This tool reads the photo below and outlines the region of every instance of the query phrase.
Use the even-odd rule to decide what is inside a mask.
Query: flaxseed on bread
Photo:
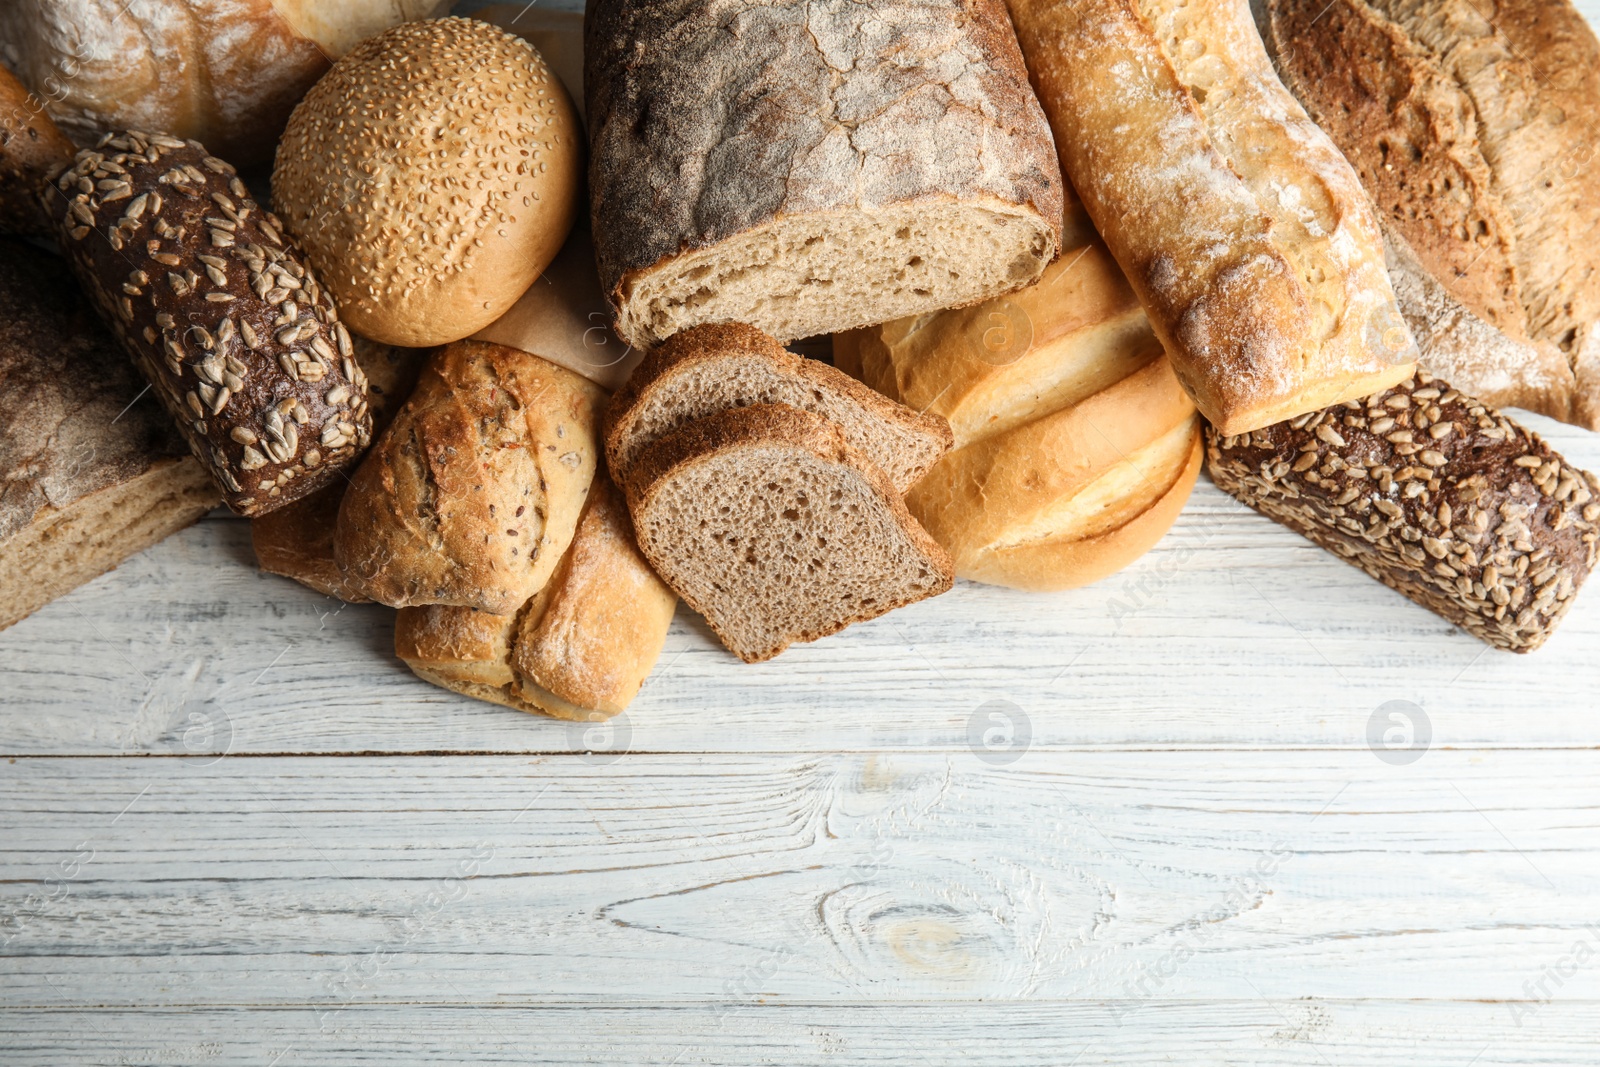
[[[838,426],[847,441],[879,467],[902,494],[934,464],[954,440],[943,417],[921,414],[891,400],[827,364],[789,352],[764,332],[743,324],[713,324],[690,328],[650,352],[608,406],[605,440],[608,468],[623,480],[642,454],[659,440],[696,419],[728,408],[780,403],[822,415]]]

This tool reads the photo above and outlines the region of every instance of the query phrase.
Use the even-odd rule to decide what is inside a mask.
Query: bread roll
[[[435,605],[401,608],[396,621],[396,653],[423,679],[468,695],[527,711],[581,721],[601,719],[622,711],[638,692],[660,654],[677,601],[639,555],[620,494],[602,472],[596,479],[567,554],[546,585],[514,615],[497,615],[464,607]]]
[[[395,607],[425,604],[455,604],[500,614],[513,613],[544,584],[569,543],[597,465],[597,408],[603,393],[592,382],[528,353],[484,342],[462,341],[445,347],[429,360],[413,393],[352,478],[341,505],[335,537],[335,560],[350,587],[369,599]]]
[[[583,133],[564,89],[532,45],[502,30],[470,19],[450,18],[404,24],[356,46],[311,90],[292,115],[276,156],[272,193],[288,227],[326,277],[351,328],[376,340],[416,348],[468,337],[504,314],[552,260],[570,230],[577,208]]]
[[[0,65],[0,232],[45,236],[50,232],[49,219],[39,203],[39,195],[52,172],[71,161],[75,148],[44,112],[44,101],[26,90],[7,69]]]
[[[1000,0],[817,0],[811,3],[599,0],[586,21],[585,85],[593,144],[588,181],[602,287],[616,309],[618,333],[645,349],[688,327],[707,322],[746,322],[784,341],[982,300],[1032,282],[1057,252],[1061,189],[1059,165]]]
[[[197,139],[241,166],[267,161],[294,103],[356,40],[449,4],[436,0],[139,0],[9,0],[0,7],[0,57],[45,101],[52,116],[80,146],[90,146],[104,133],[132,128],[161,131],[183,139]]]
[[[370,441],[365,379],[353,362],[351,340],[330,298],[272,215],[259,209],[231,165],[209,154],[198,143],[132,132],[106,138],[58,177],[47,197],[59,241],[88,293],[223,491],[225,504],[241,515],[254,516],[305,496],[342,475]]]
[[[62,261],[24,242],[0,237],[0,630],[201,517],[220,500],[208,477],[154,401],[139,399],[145,385],[111,336],[99,324]]]
[[[1594,429],[1600,426],[1600,176],[1590,159],[1600,119],[1600,44],[1580,13],[1564,0],[1503,0],[1490,10],[1469,0],[1335,0],[1327,5],[1271,0],[1257,14],[1284,82],[1351,161],[1403,251],[1395,283],[1429,369],[1487,404],[1522,407]]]
[[[1215,484],[1494,647],[1522,653],[1536,649],[1554,632],[1600,555],[1600,478],[1570,466],[1543,441],[1498,412],[1422,372],[1397,388],[1243,435],[1208,434],[1209,470]]]
[[[1052,124],[1066,174],[1145,306],[1182,382],[1204,415],[1226,433],[1238,433],[1382,389],[1408,377],[1416,354],[1388,282],[1377,221],[1352,169],[1277,80],[1243,0],[1197,5],[1178,0],[1010,0],[1031,77]]]
[[[527,3],[490,5],[473,11],[472,17],[518,35],[534,46],[566,88],[581,120],[584,116],[583,65],[583,13],[576,11],[549,10]]]

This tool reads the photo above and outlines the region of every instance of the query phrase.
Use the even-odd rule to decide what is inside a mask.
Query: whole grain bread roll
[[[1520,407],[1600,429],[1600,175],[1591,158],[1600,121],[1600,44],[1580,13],[1565,0],[1502,0],[1491,9],[1470,0],[1334,0],[1329,4],[1284,0],[1257,0],[1257,17],[1284,82],[1351,161],[1400,249],[1395,285],[1430,370],[1489,404]],[[1462,322],[1461,309],[1484,325]]]
[[[203,516],[220,498],[158,405],[140,398],[145,384],[83,298],[65,262],[26,243],[0,237],[0,629],[9,626],[45,604]]]
[[[1059,165],[1001,0],[816,0],[812,3],[602,0],[591,6],[585,26],[585,85],[592,142],[589,183],[601,283],[616,310],[619,335],[644,349],[687,327],[707,322],[746,322],[784,341],[982,300],[1032,282],[1057,253],[1061,190]]]
[[[638,552],[621,495],[603,472],[597,475],[568,551],[548,583],[513,615],[497,615],[466,607],[438,605],[402,608],[396,620],[396,653],[421,678],[466,695],[557,718],[590,721],[618,714],[633,700],[660,655],[677,601]]]
[[[1385,272],[1382,240],[1372,209],[1352,168],[1277,80],[1244,0],[1191,5],[1184,0],[1010,0],[1031,77],[1052,125],[1064,170],[1145,307],[1181,381],[1205,416],[1226,433],[1239,433],[1384,388],[1409,377],[1416,353]]]
[[[353,359],[352,341],[332,301],[272,215],[258,207],[231,165],[207,153],[201,145],[157,134],[129,133],[104,137],[96,149],[85,149],[43,194],[59,239],[80,281],[222,491],[225,504],[239,514],[252,517],[307,495],[342,475],[370,441],[365,379]]]
[[[427,363],[413,393],[352,478],[340,508],[334,542],[336,564],[351,588],[369,599],[395,607],[429,604],[459,605],[499,614],[513,613],[543,586],[570,542],[598,462],[597,421],[603,392],[587,379],[530,354],[491,342],[459,341],[439,350]]]
[[[76,149],[45,113],[43,100],[28,91],[4,66],[0,66],[0,232],[45,236],[50,232],[49,220],[39,204],[38,194],[53,171],[69,162]]]

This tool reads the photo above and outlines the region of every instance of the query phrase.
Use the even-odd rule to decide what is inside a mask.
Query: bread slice
[[[624,388],[613,397],[607,413],[605,445],[609,468],[623,479],[645,449],[691,421],[728,408],[779,403],[824,416],[838,426],[848,443],[883,471],[902,494],[925,473],[954,442],[949,425],[939,416],[920,414],[889,399],[829,365],[791,353],[766,333],[742,323],[697,326],[674,336],[647,356]]]
[[[659,575],[687,603],[702,614],[725,645],[748,663],[771,659],[795,641],[811,641],[950,588],[954,580],[951,559],[912,518],[891,481],[846,441],[843,431],[821,416],[781,404],[728,409],[691,423],[659,442],[636,466],[627,488],[640,549]]]

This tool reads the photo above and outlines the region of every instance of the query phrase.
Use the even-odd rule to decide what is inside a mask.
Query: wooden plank
[[[388,1067],[395,1063],[473,1067],[546,1064],[711,1065],[783,1064],[787,1067],[846,1063],[863,1067],[930,1067],[935,1064],[981,1064],[991,1067],[1174,1063],[1242,1067],[1465,1067],[1593,1067],[1600,1008],[1591,1003],[1505,1004],[1255,999],[1201,1004],[1153,1002],[1128,1015],[1117,1004],[1100,1002],[1004,1003],[771,1007],[750,1003],[661,1007],[481,1008],[363,1007],[324,1017],[311,1007],[170,1010],[5,1011],[0,1054],[33,1067],[80,1067],[84,1064],[208,1064],[214,1067],[297,1067],[315,1064]]]
[[[1526,999],[1525,986],[1600,948],[1600,752],[1435,752],[1404,768],[1362,752],[1034,752],[1006,768],[947,753],[792,756],[628,756],[606,764],[573,757],[229,758],[203,767],[175,759],[17,759],[0,774],[0,969],[6,1006],[391,1003],[576,1004],[718,1000],[738,994],[772,1003],[1010,999],[1235,1000],[1316,997]],[[1551,994],[1600,1000],[1600,969],[1584,958]]]

